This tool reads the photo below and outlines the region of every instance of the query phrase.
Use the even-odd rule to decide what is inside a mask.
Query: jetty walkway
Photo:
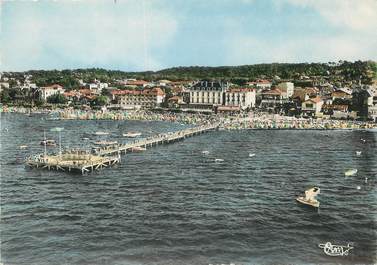
[[[215,130],[219,127],[219,124],[215,123],[217,124],[204,125],[179,131],[175,132],[170,132],[165,134],[161,134],[151,137],[138,140],[125,144],[116,144],[100,147],[94,148],[94,155],[104,156],[125,153],[135,151],[133,150],[138,150],[156,145],[164,144],[182,140],[189,137],[200,134]]]
[[[49,155],[47,154],[39,154],[28,157],[25,161],[27,165],[33,168],[44,168],[49,170],[74,171],[80,172],[84,174],[114,165],[121,162],[121,154],[124,153],[144,150],[148,147],[155,146],[161,144],[165,144],[181,140],[196,135],[215,130],[219,127],[219,124],[213,124],[209,125],[204,125],[179,131],[161,134],[151,137],[138,140],[125,144],[114,144],[93,148],[92,153],[81,150],[75,150],[73,149],[60,154]]]

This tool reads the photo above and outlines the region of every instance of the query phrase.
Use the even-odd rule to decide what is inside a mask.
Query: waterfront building
[[[165,94],[161,88],[156,87],[151,89],[133,90],[115,90],[111,92],[113,96],[123,109],[142,108],[152,108],[157,107],[163,102],[165,98]]]
[[[188,89],[190,96],[190,100],[189,104],[191,108],[206,109],[212,109],[216,106],[223,105],[224,103],[224,93],[229,89],[229,83],[211,81],[203,80],[205,81],[200,81],[196,83]]]
[[[339,99],[344,100],[348,100],[352,98],[352,91],[350,89],[346,88],[338,88],[334,90],[331,95],[332,95],[333,100]]]
[[[232,88],[225,92],[225,106],[236,106],[243,110],[247,109],[254,108],[256,103],[256,94],[255,89],[249,88]]]
[[[323,104],[322,109],[323,114],[326,115],[331,116],[329,117],[338,119],[342,118],[348,118],[350,113],[349,112],[349,106],[347,105],[328,104]]]
[[[39,93],[40,99],[45,100],[47,100],[47,98],[53,95],[59,94],[63,94],[65,91],[63,87],[61,85],[57,84],[52,84],[54,85],[44,87],[40,87],[39,89]]]
[[[282,96],[285,98],[291,98],[294,93],[294,84],[291,82],[283,82],[278,84],[277,88],[279,88],[282,93]]]
[[[183,101],[183,97],[181,96],[174,96],[168,99],[168,106],[171,108],[177,108],[181,106],[187,104]]]
[[[106,88],[108,88],[108,84],[106,83],[102,83],[96,80],[95,81],[95,82],[87,84],[86,83],[86,87],[92,91],[93,91],[94,94],[101,94],[102,90]]]
[[[7,82],[0,82],[0,92],[4,89],[9,89],[10,87],[9,83]]]
[[[273,88],[275,89],[266,90],[262,91],[261,95],[261,99],[260,108],[271,111],[276,111],[282,108],[283,104],[288,102],[288,100],[285,96],[283,92],[278,88]]]
[[[151,83],[144,80],[128,79],[125,80],[120,83],[125,86],[123,87],[130,88],[135,88],[140,87],[145,88],[143,87],[150,86],[151,84]]]
[[[367,91],[369,96],[368,97],[367,101],[368,109],[368,118],[374,120],[372,121],[377,122],[377,90],[369,89]]]
[[[246,85],[249,86],[256,88],[257,90],[261,90],[270,89],[272,85],[272,83],[268,80],[260,79],[255,80],[257,81],[247,82]]]
[[[324,101],[318,96],[314,98],[311,98],[303,102],[301,106],[301,109],[303,116],[311,117],[318,116],[321,112]]]

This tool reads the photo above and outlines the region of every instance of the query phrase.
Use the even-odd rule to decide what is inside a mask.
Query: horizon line
[[[182,65],[163,68],[156,70],[141,70],[137,71],[133,70],[122,70],[113,68],[95,67],[95,66],[83,68],[58,68],[42,69],[44,68],[36,69],[37,68],[19,71],[11,70],[0,70],[0,73],[8,73],[6,72],[16,73],[34,71],[53,71],[76,70],[99,69],[110,71],[118,71],[128,73],[141,73],[154,72],[154,73],[165,70],[177,68],[199,68],[203,67],[208,68],[234,67],[252,66],[261,65],[286,64],[296,65],[301,64],[324,64],[346,62],[354,63],[359,61],[362,62],[372,62],[376,64],[377,60],[371,59],[363,60],[360,59],[356,60],[345,60],[331,61],[323,62],[319,61],[315,62],[314,61],[310,62],[281,62],[259,63],[250,64],[228,65],[219,65],[215,66],[209,65],[196,65],[182,66]]]

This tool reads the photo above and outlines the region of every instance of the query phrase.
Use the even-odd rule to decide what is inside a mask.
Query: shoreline
[[[35,109],[14,107],[8,108],[1,109],[0,113],[18,113],[30,116],[39,115],[45,115],[50,116],[45,120],[109,120],[118,121],[122,120],[137,121],[159,121],[174,122],[183,124],[199,126],[204,124],[219,123],[219,130],[313,130],[373,130],[377,130],[377,123],[351,120],[337,120],[318,118],[299,118],[288,116],[284,116],[277,114],[272,114],[251,112],[246,115],[237,115],[233,116],[225,114],[208,114],[176,112],[156,112],[145,110],[137,110],[127,111],[115,110],[107,111],[64,109],[57,109],[53,110],[33,108]]]

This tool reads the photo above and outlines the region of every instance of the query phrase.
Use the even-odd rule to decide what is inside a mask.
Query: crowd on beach
[[[372,122],[366,122],[350,120],[336,120],[320,118],[308,118],[285,116],[274,114],[252,112],[237,114],[204,114],[200,113],[174,112],[165,111],[161,112],[157,112],[148,110],[87,110],[65,109],[50,110],[46,109],[34,109],[20,108],[12,107],[14,108],[3,109],[2,112],[12,112],[23,113],[30,116],[34,113],[43,113],[48,114],[47,119],[65,120],[69,119],[80,120],[131,120],[154,121],[164,121],[195,125],[212,124],[216,123],[220,124],[220,129],[234,130],[237,129],[317,129],[321,130],[336,129],[370,129],[377,128],[377,124]]]
[[[226,120],[222,123],[224,128],[229,130],[236,129],[311,129],[320,130],[343,129],[368,129],[377,128],[377,124],[373,123],[349,120],[337,120],[313,118],[299,118],[293,117],[283,116],[276,114],[252,114],[247,117],[236,117]]]

